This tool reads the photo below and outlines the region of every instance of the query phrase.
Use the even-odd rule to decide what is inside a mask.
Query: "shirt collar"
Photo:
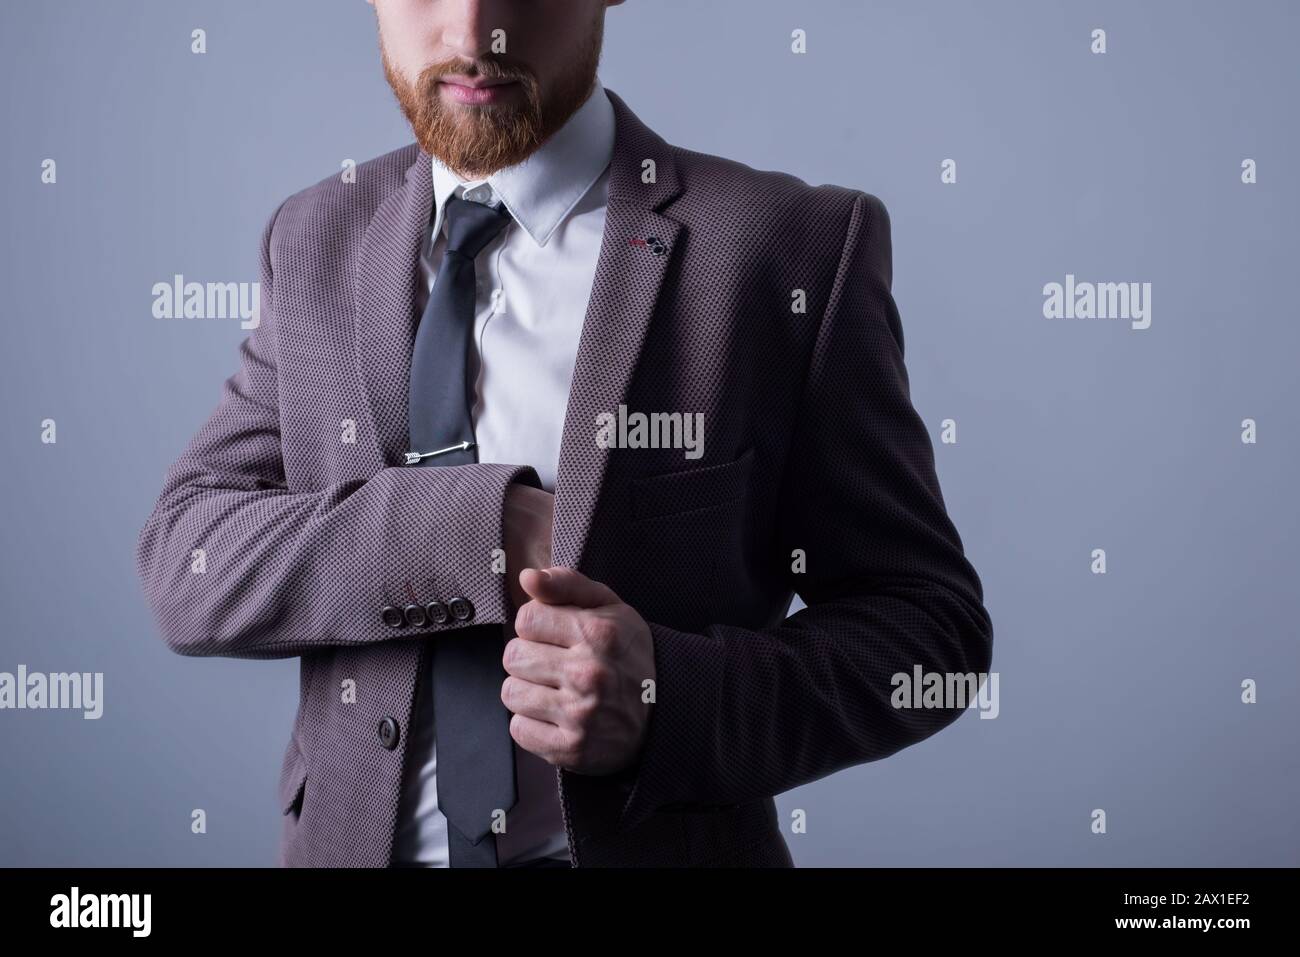
[[[539,246],[545,246],[554,231],[603,173],[611,160],[614,142],[615,120],[613,108],[597,77],[588,99],[547,141],[523,162],[497,171],[485,179],[463,180],[436,158],[432,158],[433,191],[435,204],[432,235],[435,239],[440,234],[444,209],[449,198],[486,183],[490,186],[494,198],[503,203],[513,218]]]

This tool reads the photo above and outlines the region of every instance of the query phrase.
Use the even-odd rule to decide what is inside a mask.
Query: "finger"
[[[525,568],[519,575],[519,583],[530,596],[549,605],[576,605],[580,608],[598,608],[604,605],[620,605],[619,598],[609,587],[591,579],[575,569],[557,565],[551,568]]]
[[[579,617],[583,613],[583,609],[566,606],[546,605],[534,599],[523,605],[516,614],[514,625],[516,635],[529,641],[540,642],[565,648],[574,646],[583,640]]]
[[[512,738],[520,747],[553,765],[558,765],[564,756],[564,734],[556,725],[541,721],[525,715],[516,714],[511,717],[509,728]]]
[[[563,649],[555,645],[516,637],[508,641],[503,652],[502,664],[507,674],[538,684],[558,689],[562,686],[561,679],[564,655]]]
[[[512,676],[507,676],[502,685],[500,698],[505,705],[512,713],[522,715],[553,724],[558,724],[564,712],[561,695],[558,690]]]

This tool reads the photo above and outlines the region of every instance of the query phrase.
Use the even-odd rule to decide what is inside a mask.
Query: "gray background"
[[[892,213],[896,279],[915,404],[932,430],[945,498],[987,592],[1002,696],[996,721],[969,714],[940,735],[884,761],[851,769],[778,798],[781,811],[807,810],[808,834],[787,837],[799,865],[1280,865],[1300,859],[1300,665],[1296,629],[1296,403],[1297,5],[1284,2],[874,2],[634,0],[610,12],[601,79],[671,143],[878,194]],[[0,349],[3,533],[0,670],[105,672],[105,717],[87,722],[76,712],[0,711],[0,864],[271,865],[280,824],[273,790],[296,704],[296,664],[174,657],[154,632],[132,569],[134,541],[169,464],[215,403],[244,332],[236,321],[155,321],[150,286],[179,272],[198,281],[255,281],[258,232],[286,194],[410,140],[379,69],[372,11],[360,0],[47,2],[0,6],[3,345]],[[1153,282],[1153,326],[1044,320],[1041,287],[1069,272],[1084,280]],[[937,445],[941,420],[957,419],[959,444]],[[1242,158],[1258,160],[1259,185],[1239,183]],[[1089,573],[1092,548],[1108,550],[1109,574]],[[1244,677],[1259,680],[1259,704],[1239,703]],[[1106,28],[1110,52],[1090,54],[1089,32]],[[792,28],[808,30],[809,53],[789,53]],[[1108,811],[1109,834],[1090,834],[1091,809]],[[208,30],[208,54],[189,53],[192,28]],[[43,418],[58,420],[58,445],[38,441]],[[40,184],[40,162],[58,160],[58,185]],[[1244,417],[1259,421],[1257,446],[1238,439]],[[940,184],[939,163],[958,160],[958,184]],[[189,832],[193,807],[207,809],[208,834]]]

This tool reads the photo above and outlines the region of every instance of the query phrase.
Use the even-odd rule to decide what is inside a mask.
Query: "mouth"
[[[441,78],[438,83],[439,89],[443,95],[455,102],[470,105],[483,105],[502,101],[519,89],[519,81],[511,79],[498,79],[457,75],[448,75]]]

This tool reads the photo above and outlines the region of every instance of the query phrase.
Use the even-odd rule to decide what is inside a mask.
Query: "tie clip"
[[[422,459],[445,454],[457,451],[463,451],[474,447],[475,443],[467,441],[464,441],[455,445],[433,451],[420,453],[412,452],[405,453],[405,465],[412,465],[418,464]]]

